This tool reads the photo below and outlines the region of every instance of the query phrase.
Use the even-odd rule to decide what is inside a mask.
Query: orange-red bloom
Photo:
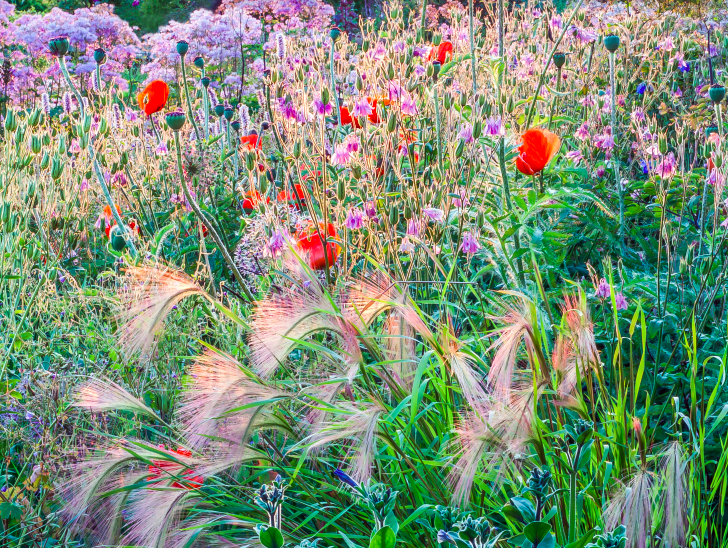
[[[302,188],[300,184],[294,184],[295,195],[293,192],[280,191],[277,196],[277,201],[283,203],[287,203],[290,205],[294,206],[298,209],[300,209],[299,204],[299,200],[301,204],[305,204],[305,195]]]
[[[164,81],[158,80],[153,80],[138,96],[138,102],[141,109],[148,115],[150,115],[160,111],[165,107],[169,97],[169,87]]]
[[[171,475],[175,475],[181,470],[181,466],[175,462],[159,460],[154,459],[149,467],[150,476],[150,480],[162,480]],[[204,479],[201,475],[196,475],[192,470],[188,469],[182,472],[181,477],[181,481],[174,481],[171,486],[175,488],[196,489],[202,486]],[[169,451],[171,455],[176,456],[191,457],[191,452],[182,448]]]
[[[434,62],[436,59],[440,64],[444,64],[448,58],[452,59],[453,47],[452,43],[448,41],[444,41],[436,48],[434,47],[432,48],[428,57],[428,61]]]
[[[297,249],[307,256],[309,265],[313,270],[320,270],[325,268],[327,260],[330,267],[336,262],[340,252],[339,244],[329,241],[329,238],[337,238],[337,233],[334,225],[330,222],[325,228],[324,223],[319,223],[318,230],[313,221],[308,221],[308,224],[297,233]],[[327,240],[325,254],[323,240],[324,232]]]
[[[520,153],[516,160],[516,166],[519,171],[526,175],[534,175],[542,171],[554,157],[560,149],[561,141],[559,137],[553,133],[543,128],[532,128],[525,132],[522,137],[523,143],[518,149]]]
[[[256,206],[257,207],[263,200],[261,194],[257,190],[245,192],[245,198],[242,203],[242,208],[246,214],[251,214]],[[266,198],[266,203],[270,203],[270,198]]]
[[[351,125],[355,129],[362,128],[358,120],[352,116],[349,110],[345,105],[340,108],[340,117],[342,125]]]
[[[261,150],[262,144],[260,137],[254,133],[249,135],[241,137],[241,142],[246,150],[252,151],[253,150]]]

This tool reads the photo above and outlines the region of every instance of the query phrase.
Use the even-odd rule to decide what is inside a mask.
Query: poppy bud
[[[102,48],[98,48],[94,50],[94,52],[93,57],[95,62],[99,65],[101,65],[105,63],[107,59],[106,51]]]
[[[554,64],[558,69],[562,68],[565,64],[566,60],[566,56],[564,53],[558,52],[553,55],[553,60]]]
[[[436,80],[439,74],[441,67],[441,66],[440,62],[436,60],[431,65],[433,70],[432,75],[432,77]]]
[[[266,121],[264,121],[261,125],[261,131],[266,131],[270,128],[270,124]]]
[[[716,104],[721,102],[725,98],[726,94],[726,89],[723,85],[715,84],[710,87],[709,92],[709,96],[712,102]]]
[[[188,42],[184,40],[181,40],[177,42],[176,49],[178,53],[181,57],[184,57],[188,51],[189,50],[189,46]]]
[[[231,123],[231,125],[232,129],[237,132],[239,132],[241,128],[241,122],[238,120],[236,120]]]
[[[617,35],[613,34],[608,34],[610,35],[605,36],[603,40],[605,48],[611,53],[614,53],[619,47],[620,43],[620,39]]]
[[[329,34],[330,38],[334,41],[338,40],[341,34],[341,32],[339,28],[335,26],[333,26],[330,31]]]
[[[225,107],[223,104],[219,104],[214,107],[214,112],[218,117],[222,117],[224,113],[225,109]]]
[[[51,54],[56,57],[62,57],[68,52],[69,46],[69,42],[68,37],[64,36],[60,36],[52,39],[49,42],[49,49]]]
[[[165,120],[168,126],[174,131],[178,131],[184,126],[186,119],[185,114],[180,111],[166,113]]]
[[[248,215],[252,214],[254,210],[254,205],[252,200],[248,198],[246,198],[242,203],[242,208],[245,214]]]
[[[193,60],[193,65],[199,69],[203,69],[205,65],[204,57],[198,56]]]
[[[234,113],[233,109],[229,107],[228,107],[226,108],[225,108],[223,113],[226,120],[229,121],[233,119]]]
[[[116,234],[112,237],[111,246],[115,251],[120,252],[126,247],[126,241],[124,237],[120,235]]]
[[[205,88],[208,88],[210,83],[210,78],[208,77],[204,77],[200,79],[202,84]]]

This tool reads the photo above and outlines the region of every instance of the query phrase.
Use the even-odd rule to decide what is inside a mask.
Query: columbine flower
[[[364,214],[360,208],[356,207],[352,207],[349,211],[345,222],[345,226],[350,230],[354,230],[363,228],[364,224]]]
[[[596,297],[602,299],[608,298],[611,294],[611,289],[609,284],[605,278],[601,278],[598,286],[596,292]]]
[[[632,111],[630,116],[631,116],[632,121],[636,123],[644,122],[646,118],[644,110],[640,107],[637,107]]]
[[[473,127],[469,124],[465,124],[458,134],[458,137],[463,140],[467,143],[474,143],[473,131]]]
[[[76,154],[81,152],[81,149],[78,140],[74,139],[73,138],[70,148],[70,152]]]
[[[335,151],[331,159],[332,163],[343,166],[348,164],[351,159],[351,154],[348,147],[347,143],[344,142],[336,145]]]
[[[360,97],[358,101],[355,104],[351,112],[352,116],[357,117],[363,117],[371,115],[373,112],[372,106],[366,97]]]
[[[628,309],[628,303],[626,299],[621,292],[619,292],[615,294],[615,301],[617,310],[624,310]]]
[[[160,156],[164,156],[168,154],[168,149],[166,143],[162,142],[160,142],[156,148],[155,151],[156,155]]]
[[[589,131],[588,125],[585,121],[577,130],[574,135],[577,138],[582,141],[585,141],[590,138],[591,135]]]
[[[566,153],[566,157],[571,160],[575,165],[579,165],[579,164],[583,158],[581,151],[577,150],[573,151],[570,151]]]
[[[598,148],[605,150],[611,150],[615,145],[615,141],[611,131],[611,127],[605,127],[605,133],[598,135],[594,137],[594,145]]]
[[[271,236],[267,245],[267,250],[271,257],[275,257],[279,255],[286,246],[286,237],[284,233],[277,229]]]
[[[344,142],[346,145],[349,152],[353,154],[359,151],[359,140],[355,133],[351,133],[345,137]]]
[[[411,236],[418,237],[420,233],[421,222],[415,218],[411,218],[408,223],[406,232],[407,236]]]
[[[422,210],[424,215],[437,222],[442,222],[444,219],[444,210],[432,207],[427,207]]]
[[[402,98],[401,105],[401,111],[403,115],[412,116],[417,115],[418,111],[414,98],[409,94],[405,93]]]
[[[491,117],[486,120],[485,129],[485,134],[493,136],[501,136],[505,134],[505,129],[503,125],[500,117]]]
[[[399,251],[405,253],[409,253],[413,252],[416,248],[414,244],[410,241],[408,237],[404,237],[406,238],[403,238],[400,246]]]
[[[378,222],[377,212],[375,203],[373,201],[369,201],[364,204],[364,211],[367,217],[375,222]]]
[[[333,107],[331,103],[325,104],[319,99],[313,101],[313,106],[316,113],[322,116],[327,116],[333,112]]]
[[[463,232],[461,240],[460,249],[467,254],[473,254],[477,252],[481,247],[473,233],[469,232]]]
[[[674,154],[671,152],[664,157],[655,168],[655,173],[664,179],[669,178],[673,176],[676,170],[676,160]]]

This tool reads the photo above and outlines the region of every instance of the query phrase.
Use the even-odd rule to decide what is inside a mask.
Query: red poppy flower
[[[358,120],[352,116],[348,108],[343,105],[340,109],[340,117],[342,125],[351,125],[355,129],[362,128]]]
[[[244,149],[251,151],[254,150],[261,150],[262,146],[262,142],[260,138],[257,134],[252,134],[245,136],[241,137],[241,142],[243,145]]]
[[[715,168],[715,164],[711,156],[707,161],[707,169],[708,173],[712,172]]]
[[[331,238],[337,238],[337,233],[334,225],[330,222],[325,228],[323,223],[319,223],[318,230],[312,220],[307,222],[309,223],[297,233],[297,246],[298,250],[306,255],[310,267],[315,270],[320,270],[326,267],[327,259],[329,267],[335,263],[339,255],[340,251],[339,245],[328,240]],[[326,252],[324,252],[323,234],[325,230],[327,239]]]
[[[154,459],[149,467],[150,476],[149,480],[162,480],[172,475],[176,475],[182,468],[177,462],[158,460]],[[193,489],[197,489],[202,486],[204,479],[201,475],[197,475],[192,470],[188,469],[182,472],[181,477],[181,481],[174,481],[171,486],[175,488]],[[191,452],[182,448],[169,451],[172,456],[191,457]]]
[[[532,128],[525,132],[522,137],[523,143],[518,149],[520,153],[516,160],[516,166],[519,171],[526,175],[534,175],[542,171],[554,157],[560,148],[561,142],[559,137],[553,133],[543,128]]]
[[[160,111],[165,107],[169,97],[169,87],[164,81],[158,80],[153,80],[138,96],[138,102],[140,107],[148,116]]]
[[[243,209],[246,214],[251,214],[255,208],[263,201],[261,194],[256,190],[245,192],[245,198],[242,204]],[[270,198],[266,198],[266,203],[270,203]]]
[[[428,57],[428,61],[434,62],[436,59],[440,64],[444,64],[448,58],[452,59],[453,47],[452,43],[448,41],[443,41],[437,48],[433,47],[430,52]]]
[[[305,195],[302,188],[300,184],[294,184],[295,194],[292,192],[280,191],[277,196],[277,201],[281,203],[287,203],[290,205],[294,206],[298,209],[300,209],[299,204],[299,200],[301,204],[305,204]]]
[[[369,121],[374,124],[378,124],[382,121],[379,116],[377,108],[377,104],[378,100],[377,98],[372,98],[374,99],[368,97],[367,100],[370,104],[372,108],[372,113],[368,115]]]

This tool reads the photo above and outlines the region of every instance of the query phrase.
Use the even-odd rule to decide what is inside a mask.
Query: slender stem
[[[435,79],[434,94],[435,109],[436,119],[436,137],[437,143],[438,163],[441,177],[444,178],[445,174],[444,169],[442,152],[441,133],[441,125],[439,105],[439,97],[437,85],[437,81]]]
[[[420,40],[424,39],[424,35],[426,26],[426,18],[427,0],[423,0],[421,12],[420,23],[419,38]]]
[[[136,258],[137,252],[132,240],[132,236],[131,232],[123,222],[114,202],[107,185],[94,151],[92,143],[89,138],[88,152],[92,161],[93,169],[101,188],[107,203],[123,237],[126,241],[127,245],[132,256]],[[69,73],[65,61],[65,57],[58,57],[59,66],[64,77],[75,96],[79,105],[81,122],[83,123],[86,114],[82,96],[73,83]]]
[[[224,243],[211,223],[207,222],[202,211],[191,194],[185,181],[182,166],[181,150],[179,136],[179,131],[174,131],[177,160],[178,174],[183,191],[188,202],[193,211],[200,221],[204,223],[216,244],[226,263],[230,269],[244,294],[251,302],[255,300],[244,282],[241,274],[229,253]]]
[[[193,112],[190,98],[187,86],[186,74],[185,63],[185,58],[182,54],[180,57],[181,61],[182,76],[183,82],[183,87],[187,104],[189,117],[194,129],[196,138],[199,142],[200,136]]]
[[[473,7],[474,0],[469,0],[469,38],[470,42],[471,64],[472,79],[473,99],[474,100],[477,93],[476,53],[474,41],[474,5]]]
[[[614,151],[612,158],[614,170],[615,183],[617,187],[619,200],[619,222],[618,237],[620,242],[620,246],[624,249],[624,211],[625,207],[624,200],[624,190],[621,183],[619,168],[619,159],[617,151],[617,146],[615,143]],[[609,52],[610,76],[610,90],[611,112],[611,125],[612,137],[616,140],[617,135],[616,110],[616,96],[615,73],[615,52]]]
[[[209,95],[206,87],[203,86],[203,98],[204,120],[205,125],[204,130],[205,139],[208,140],[209,138]]]
[[[572,463],[572,469],[570,475],[570,484],[569,488],[570,496],[569,519],[569,528],[568,537],[570,543],[577,539],[577,533],[578,525],[576,521],[577,478],[578,472],[577,466],[580,459],[582,449],[582,445],[578,445],[575,457]]]

